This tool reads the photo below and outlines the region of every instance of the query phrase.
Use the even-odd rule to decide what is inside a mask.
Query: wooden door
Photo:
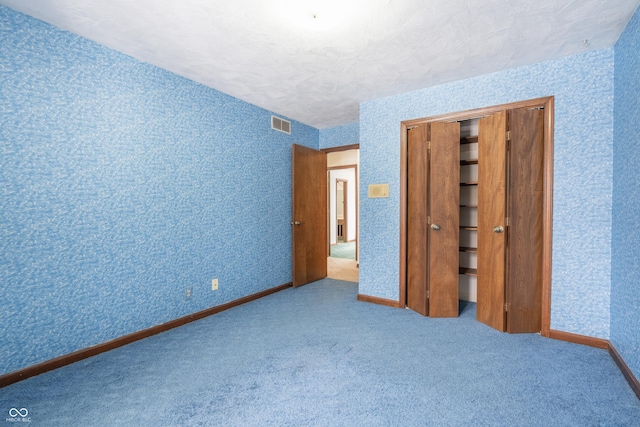
[[[294,144],[292,148],[292,248],[293,286],[296,287],[327,277],[327,259],[328,255],[327,230],[327,162],[326,153]]]
[[[407,307],[425,316],[428,315],[429,301],[427,296],[428,284],[428,244],[427,219],[429,162],[428,161],[428,124],[423,124],[408,130],[407,141],[407,246],[406,250],[407,256]]]
[[[429,317],[457,317],[459,313],[458,303],[459,291],[459,240],[460,158],[460,127],[458,122],[431,122],[430,127],[429,213],[430,225],[427,230],[429,246],[429,277],[428,281]]]
[[[544,119],[543,110],[537,109],[520,108],[509,111],[510,148],[509,161],[509,232],[509,264],[507,288],[508,311],[507,316],[507,331],[511,333],[532,333],[541,331],[542,254],[542,242],[543,230],[542,225],[543,189]]]
[[[506,181],[507,173],[506,165],[507,153],[506,135],[507,129],[507,113],[503,111],[479,120],[478,131],[478,211],[477,300],[477,320],[500,331],[506,331],[506,313],[505,309],[506,297],[506,264],[507,234],[506,219],[507,185]]]

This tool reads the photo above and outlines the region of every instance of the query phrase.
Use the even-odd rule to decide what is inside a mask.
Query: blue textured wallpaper
[[[0,375],[291,281],[290,210],[291,143],[319,148],[319,130],[292,121],[292,136],[270,129],[271,112],[259,108],[0,6],[0,280],[1,318]],[[219,278],[220,290],[211,292],[211,278]]]
[[[349,145],[358,144],[360,143],[359,134],[359,123],[357,122],[351,124],[323,129],[319,131],[319,143],[320,149],[330,148]]]
[[[367,186],[374,183],[390,183],[390,197],[386,199],[362,199],[360,210],[360,293],[397,300],[399,289],[399,183],[400,161],[400,121],[548,96],[555,96],[555,122],[552,301],[551,328],[601,338],[609,338],[611,219],[613,137],[614,51],[610,48],[496,73],[363,103],[360,107],[361,191],[365,195]]]
[[[640,123],[638,119],[640,108],[640,11],[637,11],[615,47],[615,94],[613,204],[612,271],[611,316],[611,340],[637,378],[640,378],[640,174]]]

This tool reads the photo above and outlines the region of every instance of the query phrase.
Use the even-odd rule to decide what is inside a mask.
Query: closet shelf
[[[461,252],[476,253],[477,253],[477,248],[473,247],[459,247],[459,251]]]
[[[473,165],[477,165],[478,164],[478,160],[476,159],[471,159],[469,160],[461,160],[460,163],[461,166]]]
[[[473,276],[477,276],[477,269],[473,268],[461,267],[459,267],[459,274]]]
[[[478,182],[463,182],[465,183],[460,183],[460,186],[477,186],[478,184]]]
[[[470,136],[466,137],[461,137],[460,140],[460,144],[466,144],[477,143],[478,141],[478,136]]]
[[[460,226],[461,231],[462,230],[473,231],[477,231],[478,229],[478,227],[476,226]]]

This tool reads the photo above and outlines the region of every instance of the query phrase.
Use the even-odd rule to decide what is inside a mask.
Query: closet
[[[458,317],[460,298],[477,301],[477,320],[501,331],[516,333],[541,331],[543,295],[545,160],[545,115],[541,105],[487,110],[480,116],[457,120],[436,118],[406,125],[406,148],[403,155],[406,160],[405,218],[406,236],[404,243],[406,286],[405,301],[408,308],[430,317]]]

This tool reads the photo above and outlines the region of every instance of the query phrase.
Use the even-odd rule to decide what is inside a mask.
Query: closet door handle
[[[504,227],[502,226],[497,226],[493,228],[493,231],[496,233],[500,233],[504,232]]]
[[[436,224],[432,224],[431,227],[431,229],[435,231],[440,230],[441,227],[440,226]]]

